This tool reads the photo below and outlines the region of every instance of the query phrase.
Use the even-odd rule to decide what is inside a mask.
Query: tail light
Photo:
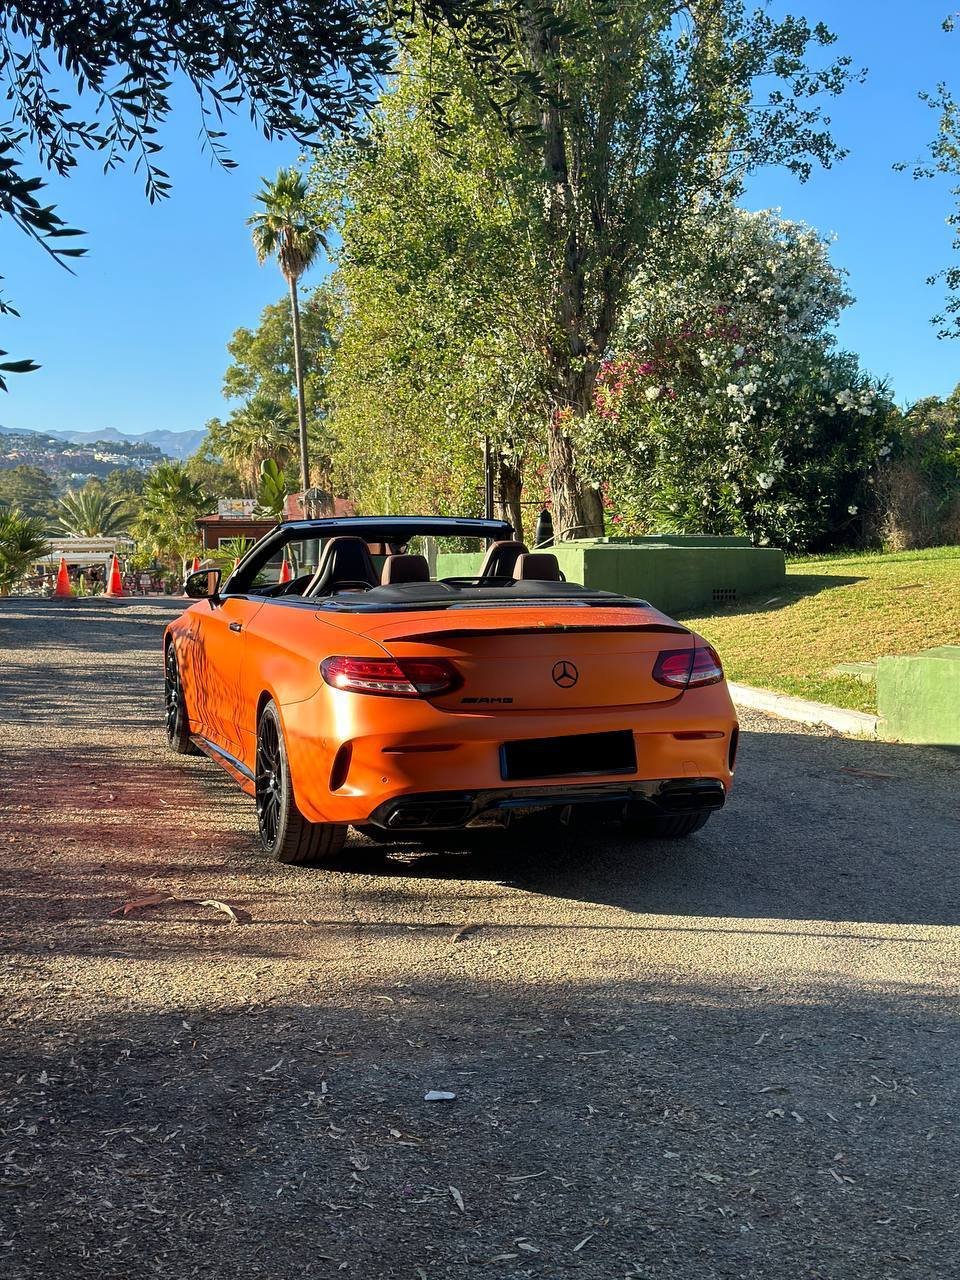
[[[717,683],[723,679],[723,672],[719,657],[710,645],[699,645],[694,648],[660,651],[653,672],[653,679],[663,685],[683,690]]]
[[[370,695],[416,698],[433,697],[448,693],[460,687],[463,680],[450,662],[440,659],[373,659],[334,656],[324,659],[320,664],[320,672],[326,683],[336,689]]]

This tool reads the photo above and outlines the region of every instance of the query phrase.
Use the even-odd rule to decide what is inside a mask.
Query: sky
[[[21,311],[21,319],[0,318],[0,345],[14,357],[32,356],[41,371],[10,379],[10,392],[0,396],[0,424],[16,428],[141,431],[198,429],[228,408],[220,392],[227,342],[235,327],[255,325],[261,309],[285,290],[276,265],[258,266],[246,224],[261,177],[297,159],[294,144],[267,143],[240,118],[231,127],[232,154],[238,168],[223,172],[199,149],[197,108],[185,92],[163,134],[165,153],[161,163],[175,182],[170,199],[150,207],[131,167],[104,175],[95,157],[85,156],[78,171],[66,181],[51,180],[46,193],[69,224],[85,228],[88,253],[69,275],[4,219],[0,219],[0,258],[4,293]],[[831,259],[849,273],[848,285],[856,300],[841,319],[837,340],[873,375],[887,380],[900,404],[929,394],[946,395],[960,380],[960,342],[939,340],[929,319],[941,306],[942,293],[925,279],[956,259],[946,218],[953,204],[945,180],[917,182],[892,166],[920,158],[937,123],[917,94],[945,79],[960,91],[960,34],[943,34],[946,0],[796,0],[789,8],[826,23],[838,34],[837,49],[868,70],[867,80],[828,105],[835,135],[849,156],[803,185],[783,170],[766,170],[752,177],[743,203],[750,208],[774,207],[835,237]],[[323,262],[304,283],[317,282],[328,268]]]

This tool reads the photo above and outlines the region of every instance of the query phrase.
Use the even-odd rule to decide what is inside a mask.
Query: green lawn
[[[841,663],[874,661],[881,656],[916,652],[945,643],[960,643],[960,546],[913,552],[833,556],[789,562],[785,587],[767,591],[761,596],[694,617],[685,614],[682,620],[703,634],[719,651],[731,680],[858,710],[876,712],[875,687],[849,675],[829,675],[829,669]]]

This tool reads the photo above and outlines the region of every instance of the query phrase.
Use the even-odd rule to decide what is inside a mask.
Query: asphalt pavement
[[[340,866],[315,870],[269,864],[258,850],[252,804],[209,760],[171,756],[162,737],[160,636],[178,605],[153,601],[28,601],[0,600],[0,1274],[19,1280],[69,1277],[362,1277],[366,1280],[460,1280],[471,1276],[654,1280],[928,1280],[960,1274],[958,947],[960,916],[960,758],[944,750],[849,740],[746,712],[735,794],[702,832],[681,844],[630,841],[615,825],[540,826],[439,848],[410,843],[386,851],[355,835]]]

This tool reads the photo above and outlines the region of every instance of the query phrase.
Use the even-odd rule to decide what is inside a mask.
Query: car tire
[[[312,823],[303,816],[296,805],[291,782],[289,765],[279,713],[272,700],[265,705],[258,722],[255,780],[255,795],[260,842],[265,852],[282,863],[296,865],[311,865],[331,860],[339,854],[344,845],[347,829],[346,825]]]
[[[200,754],[199,749],[192,740],[189,729],[189,719],[174,645],[172,641],[167,646],[164,663],[164,691],[165,723],[168,746],[177,754],[186,755]]]
[[[699,813],[671,815],[656,815],[640,817],[631,817],[624,820],[624,827],[633,834],[655,839],[678,839],[685,838],[702,829],[712,814],[708,811]]]

